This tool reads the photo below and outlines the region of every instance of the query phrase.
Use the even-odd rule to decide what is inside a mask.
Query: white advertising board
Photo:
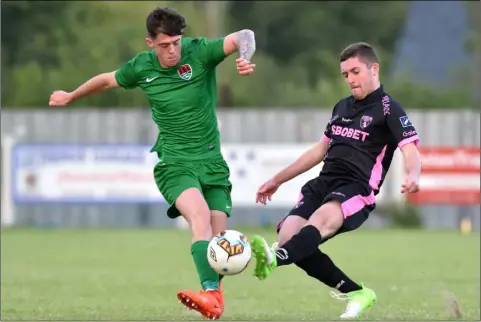
[[[156,153],[149,153],[150,146],[144,145],[68,145],[46,144],[18,144],[13,147],[11,164],[12,176],[12,195],[14,203],[158,203],[165,202],[157,188],[153,176],[153,168],[158,161]],[[262,206],[255,203],[255,195],[259,186],[278,172],[293,162],[312,145],[307,144],[271,145],[224,144],[222,152],[230,168],[231,174],[233,206]],[[270,206],[292,207],[297,202],[301,187],[309,180],[315,178],[321,170],[322,163],[281,186],[272,199]]]

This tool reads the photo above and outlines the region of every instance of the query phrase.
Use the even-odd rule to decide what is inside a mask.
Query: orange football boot
[[[205,318],[213,320],[219,319],[222,315],[224,310],[224,302],[222,292],[219,290],[210,290],[206,291],[202,290],[199,292],[186,290],[178,292],[177,296],[180,302],[186,307],[191,310],[194,310],[198,312]]]
[[[224,296],[222,288],[222,279],[219,283],[218,289],[219,295],[218,300],[219,298],[219,303],[223,314],[225,308],[224,301]]]

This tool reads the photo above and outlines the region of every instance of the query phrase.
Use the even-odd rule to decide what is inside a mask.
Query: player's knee
[[[343,223],[344,219],[342,209],[340,204],[337,200],[333,200],[326,203],[319,208],[310,218],[307,224],[315,226],[319,231],[323,238],[327,238],[333,236],[341,227]]]
[[[210,220],[210,211],[205,200],[199,190],[195,188],[189,188],[183,192],[177,199],[175,203],[176,207],[189,224],[191,228],[193,241],[200,240],[210,240],[212,237],[212,230]]]

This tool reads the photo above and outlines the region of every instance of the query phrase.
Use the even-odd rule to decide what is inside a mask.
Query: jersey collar
[[[380,102],[384,94],[384,89],[382,84],[378,89],[366,96],[363,100],[359,100],[357,101],[353,98],[352,98],[354,106],[360,106],[358,107],[369,105],[373,103]]]

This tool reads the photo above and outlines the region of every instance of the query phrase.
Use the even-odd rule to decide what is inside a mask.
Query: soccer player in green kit
[[[223,315],[224,301],[220,283],[221,278],[209,265],[207,259],[207,245],[212,236],[227,228],[227,218],[231,213],[231,184],[229,180],[229,169],[221,153],[220,139],[215,108],[217,103],[216,66],[233,53],[238,52],[237,70],[240,75],[251,75],[256,67],[249,62],[255,51],[255,38],[252,30],[242,30],[217,39],[183,37],[186,21],[180,14],[169,8],[157,8],[148,15],[146,23],[148,34],[146,41],[151,50],[142,52],[113,72],[103,73],[92,78],[72,92],[54,91],[50,98],[49,106],[64,106],[83,97],[118,87],[129,89],[140,87],[147,96],[150,103],[153,121],[158,125],[159,135],[152,151],[158,153],[159,161],[154,170],[154,177],[160,192],[169,204],[168,216],[172,219],[182,215],[190,225],[192,240],[191,252],[202,287],[200,292],[186,290],[178,292],[177,297],[186,307],[198,311],[204,318],[217,319]]]

